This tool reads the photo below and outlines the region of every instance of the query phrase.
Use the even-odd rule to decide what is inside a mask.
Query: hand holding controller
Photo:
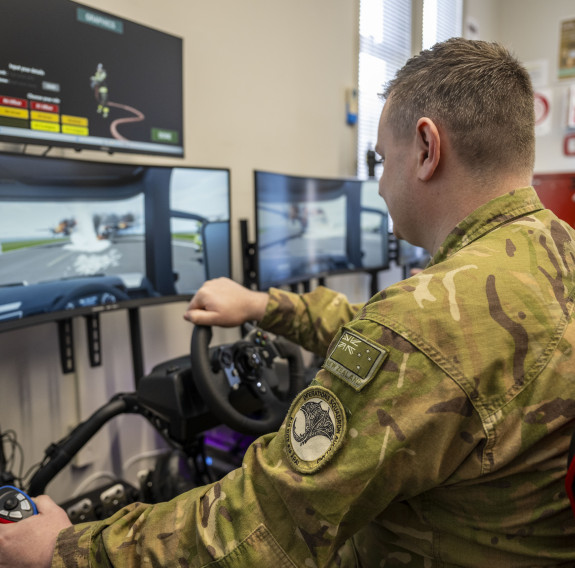
[[[9,485],[0,487],[0,523],[10,523],[19,521],[31,516],[38,514],[36,506],[30,497],[21,490]]]

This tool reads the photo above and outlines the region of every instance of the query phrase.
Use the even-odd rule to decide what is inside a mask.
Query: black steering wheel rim
[[[209,355],[209,347],[212,337],[212,328],[207,326],[195,326],[192,335],[190,348],[194,383],[203,400],[220,421],[236,431],[257,436],[276,431],[280,426],[294,397],[305,385],[304,367],[300,348],[294,344],[282,338],[272,340],[281,357],[287,358],[289,369],[289,389],[285,400],[280,400],[269,387],[263,392],[258,392],[258,396],[263,404],[262,414],[257,418],[243,414],[232,405],[228,397],[231,389],[222,370],[214,373]]]

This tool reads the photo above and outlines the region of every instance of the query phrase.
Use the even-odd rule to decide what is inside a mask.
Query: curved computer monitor
[[[230,275],[230,175],[227,169],[191,167],[161,167],[0,154],[0,331],[37,323],[123,307],[190,298],[206,279]]]
[[[381,270],[389,267],[388,224],[387,206],[378,194],[376,182],[345,178],[324,178],[297,176],[255,170],[256,245],[257,283],[259,289],[303,282],[310,279],[348,272]]]

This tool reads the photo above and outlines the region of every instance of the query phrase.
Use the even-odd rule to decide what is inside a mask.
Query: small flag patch
[[[362,389],[374,376],[387,356],[389,351],[357,333],[344,328],[343,332],[336,345],[324,363],[323,368],[338,377],[358,391]]]

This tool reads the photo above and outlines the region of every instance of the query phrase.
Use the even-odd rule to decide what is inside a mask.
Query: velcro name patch
[[[315,472],[328,463],[342,444],[346,428],[346,415],[342,404],[335,394],[326,388],[319,386],[311,386],[300,393],[293,402],[288,413],[285,434],[286,452],[293,468],[298,472],[307,474]]]
[[[323,368],[344,381],[357,391],[365,387],[375,375],[388,355],[389,351],[356,332],[344,328],[340,338],[323,364]]]

